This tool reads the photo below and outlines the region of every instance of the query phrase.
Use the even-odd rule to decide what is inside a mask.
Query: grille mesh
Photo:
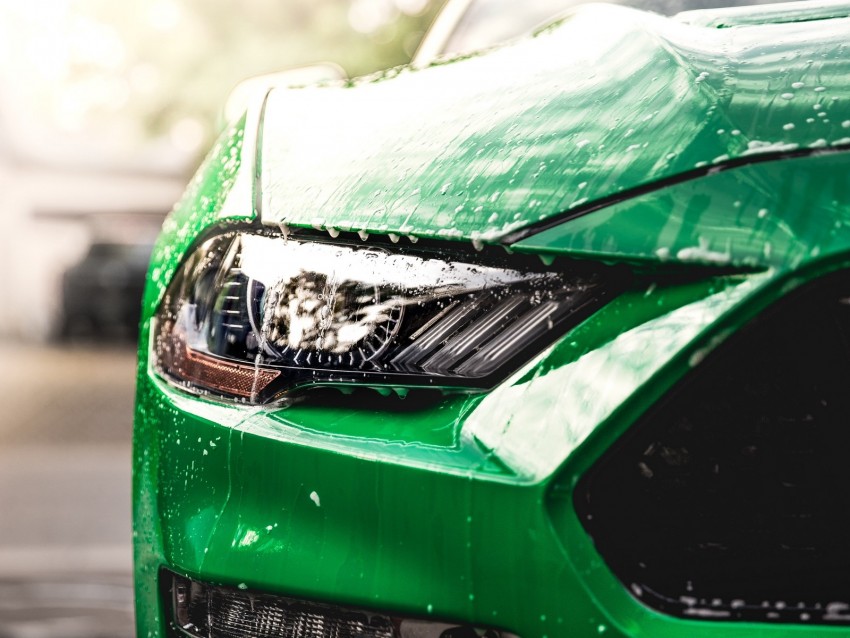
[[[628,589],[652,608],[687,618],[850,625],[850,339],[850,277],[846,271],[809,286],[743,330],[707,360],[682,385],[606,453],[580,481],[574,493],[576,511],[607,564]]]
[[[209,586],[176,576],[165,579],[173,584],[166,593],[172,604],[175,624],[186,633],[205,638],[333,638],[392,638],[394,634],[392,621],[389,617],[336,607],[294,600],[282,597],[230,588]]]
[[[325,638],[389,638],[393,635],[392,626],[388,618],[380,616],[368,617],[364,614],[295,603],[289,604],[278,597],[244,595],[218,589],[212,590],[209,601],[210,636],[225,638],[251,636],[259,638],[273,637],[296,638],[308,637]]]
[[[515,634],[492,628],[485,628],[430,619],[391,616],[338,606],[293,599],[256,591],[212,585],[180,576],[163,569],[160,575],[161,593],[171,618],[168,632],[170,636],[190,636],[198,638],[443,638],[518,638]]]

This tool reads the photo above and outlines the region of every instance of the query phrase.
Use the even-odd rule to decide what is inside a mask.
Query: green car
[[[850,1],[814,1],[685,11],[592,4],[569,8],[554,24],[495,0],[449,4],[453,11],[415,65],[352,81],[295,89],[271,88],[225,131],[168,219],[154,252],[142,313],[134,453],[136,607],[139,637],[567,638],[582,637],[840,636],[850,632]],[[458,34],[495,16],[532,35],[471,53]]]

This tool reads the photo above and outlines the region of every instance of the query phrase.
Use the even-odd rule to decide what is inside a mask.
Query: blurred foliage
[[[407,62],[444,0],[120,0],[64,0],[63,33],[67,40],[61,89],[51,89],[60,128],[69,111],[75,120],[71,127],[80,130],[124,130],[136,140],[167,138],[178,148],[195,155],[204,148],[215,133],[227,94],[238,82],[248,77],[321,61],[336,62],[352,77]],[[17,14],[31,11],[18,5]],[[29,23],[38,27],[38,21],[27,16]]]

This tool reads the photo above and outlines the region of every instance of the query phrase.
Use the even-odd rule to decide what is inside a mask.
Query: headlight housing
[[[521,269],[485,260],[455,260],[428,250],[293,238],[253,231],[225,231],[201,243],[177,271],[155,318],[152,343],[152,363],[161,377],[190,391],[260,404],[283,400],[308,387],[322,385],[374,387],[380,389],[430,387],[446,390],[476,391],[487,390],[600,305],[614,290],[614,270],[577,264],[567,273],[527,260]]]

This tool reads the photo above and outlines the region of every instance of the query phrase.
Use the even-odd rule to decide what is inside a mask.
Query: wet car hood
[[[560,23],[526,40],[463,59],[445,61],[420,70],[404,68],[342,86],[273,91],[267,96],[259,155],[262,222],[272,224],[496,242],[517,231],[592,206],[595,202],[693,171],[710,172],[743,160],[850,145],[850,19],[846,18],[850,5],[806,2],[734,11],[726,21],[722,12],[694,12],[672,19],[613,5],[584,5]]]

